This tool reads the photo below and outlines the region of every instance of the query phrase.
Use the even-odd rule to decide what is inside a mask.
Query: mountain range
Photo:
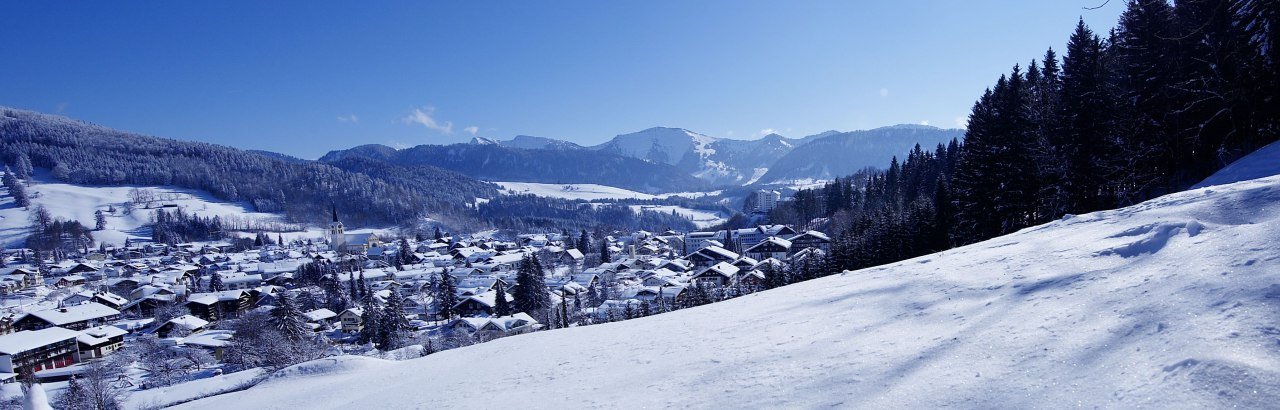
[[[500,181],[556,183],[591,183],[620,187],[649,193],[696,190],[705,188],[827,179],[850,174],[868,167],[883,167],[891,157],[904,155],[917,144],[926,149],[963,137],[963,130],[917,125],[899,125],[868,130],[847,132],[831,131],[795,139],[772,133],[754,141],[712,137],[682,128],[657,127],[617,136],[602,144],[587,146],[552,138],[521,135],[506,141],[476,137],[470,143],[446,146],[423,145],[400,150],[384,146],[364,146],[332,152],[321,158],[322,162],[353,155],[357,155],[405,164],[422,164],[448,169],[481,179]]]

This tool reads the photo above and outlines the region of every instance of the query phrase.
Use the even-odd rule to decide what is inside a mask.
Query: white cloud
[[[768,135],[771,134],[779,133],[779,131],[775,129],[771,128],[767,128],[759,131],[755,133],[756,138],[757,137],[763,137]]]
[[[453,126],[452,122],[441,122],[433,117],[435,109],[430,106],[420,108],[416,108],[408,115],[402,119],[402,122],[409,124],[419,124],[424,126],[429,129],[437,131],[446,134],[452,134],[452,130]]]
[[[355,114],[351,114],[346,116],[337,116],[337,120],[341,122],[354,123],[359,123],[359,118]]]
[[[464,131],[473,135],[477,134],[479,132],[479,128],[476,126],[470,126],[463,129]]]
[[[960,128],[967,128],[967,121],[968,121],[967,117],[962,116],[958,116],[954,118],[954,119],[956,126]]]
[[[889,89],[885,88],[881,88],[879,91],[879,95],[882,97],[887,97],[889,94]]]

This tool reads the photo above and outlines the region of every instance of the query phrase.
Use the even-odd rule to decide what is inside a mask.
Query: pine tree
[[[607,241],[602,241],[599,248],[600,256],[601,263],[609,263],[612,261]]]
[[[35,172],[29,157],[26,153],[18,154],[15,164],[16,168],[15,170],[17,178],[24,181],[29,181]]]
[[[512,315],[510,303],[507,300],[507,295],[505,291],[503,283],[500,281],[496,283],[495,296],[494,314],[500,317]]]
[[[435,240],[439,240],[443,238],[443,235],[441,231],[439,226],[435,226],[434,228],[433,237]]]
[[[1175,72],[1168,65],[1174,61],[1174,40],[1172,8],[1165,0],[1131,0],[1122,14],[1114,32],[1112,44],[1107,50],[1113,59],[1114,76],[1113,81],[1123,103],[1118,112],[1122,114],[1117,122],[1117,133],[1123,136],[1121,163],[1114,168],[1112,179],[1119,180],[1118,199],[1122,205],[1172,191],[1185,176],[1181,175],[1189,161],[1175,131],[1176,116],[1172,115]]]
[[[276,306],[271,310],[269,321],[272,327],[279,331],[284,336],[290,340],[295,341],[301,340],[312,332],[306,324],[307,320],[295,302],[294,297],[287,291],[280,291],[276,298]]]
[[[1058,213],[1082,213],[1100,209],[1113,203],[1113,189],[1107,181],[1107,172],[1116,161],[1109,152],[1115,151],[1115,143],[1111,131],[1116,103],[1108,85],[1110,76],[1105,63],[1103,41],[1080,20],[1069,40],[1062,68],[1062,82],[1056,117],[1060,122],[1058,127],[1051,132],[1049,140],[1059,158],[1059,180],[1053,202]]]
[[[209,286],[209,290],[213,292],[223,291],[226,290],[225,284],[223,282],[220,274],[215,270],[210,276]]]
[[[581,232],[576,248],[584,252],[588,252],[591,248],[590,243],[591,242],[590,237],[587,231],[584,228]]]
[[[537,259],[531,256],[526,256],[522,261],[517,273],[516,291],[514,293],[514,306],[517,311],[533,314],[538,314],[551,307],[551,303],[547,288],[545,284],[544,274]]]
[[[439,308],[439,314],[447,319],[451,319],[454,315],[453,307],[458,303],[456,282],[452,275],[447,271],[442,273],[436,296],[437,304]]]
[[[100,231],[105,230],[107,225],[105,214],[100,210],[96,210],[94,214],[95,218],[95,230]]]

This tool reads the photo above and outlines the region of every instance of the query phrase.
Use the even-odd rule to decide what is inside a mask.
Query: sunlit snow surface
[[[926,408],[943,405],[966,408],[1108,407],[1113,408],[1275,408],[1280,401],[1280,176],[1172,194],[1128,208],[1076,216],[973,245],[880,267],[848,272],[707,306],[625,322],[523,335],[398,363],[350,356],[302,364],[250,389],[184,404],[188,408],[692,408],[829,407]]]

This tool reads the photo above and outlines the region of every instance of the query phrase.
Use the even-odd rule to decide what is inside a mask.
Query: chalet
[[[792,253],[805,249],[813,248],[826,252],[830,251],[831,241],[828,235],[821,232],[810,230],[792,237],[788,239],[792,244]]]
[[[204,329],[210,324],[206,320],[190,315],[184,315],[169,320],[157,328],[155,332],[158,336],[164,338],[173,335],[187,335]]]
[[[230,343],[234,335],[234,331],[228,330],[208,330],[192,334],[181,339],[182,345],[204,349],[212,352],[215,359],[221,361],[224,357],[224,350]]]
[[[584,255],[579,249],[567,249],[557,253],[557,260],[562,264],[569,266],[582,266],[584,259]]]
[[[216,321],[226,318],[238,317],[242,313],[254,307],[257,298],[255,296],[258,292],[254,290],[229,290],[227,291],[191,294],[188,299],[186,306],[193,315],[207,321]]]
[[[689,255],[688,260],[692,262],[695,268],[702,268],[709,267],[722,262],[730,263],[738,259],[740,255],[734,252],[730,251],[718,246],[711,245],[702,248]]]
[[[341,329],[343,332],[352,333],[359,332],[362,328],[362,317],[364,312],[363,308],[349,308],[337,316],[341,324]]]
[[[90,302],[84,304],[32,312],[21,317],[14,322],[14,328],[25,330],[36,330],[54,327],[60,327],[70,330],[83,330],[101,324],[109,323],[120,317],[120,312],[116,310],[98,303]]]
[[[755,259],[748,257],[742,257],[732,263],[735,266],[742,270],[749,270],[753,269],[757,266],[759,262]]]
[[[453,306],[453,311],[462,316],[490,315],[494,314],[493,309],[496,302],[496,291],[491,291],[467,297]],[[506,293],[506,299],[510,302],[514,302],[511,293]]]
[[[84,360],[101,358],[123,347],[124,343],[124,336],[130,332],[112,325],[102,325],[83,330],[77,338],[79,360]]]
[[[529,332],[543,327],[538,321],[526,313],[522,312],[507,316],[492,318],[463,317],[454,320],[445,326],[448,330],[455,332],[466,332],[481,340],[489,340],[504,336]]]
[[[749,257],[759,260],[774,258],[778,259],[785,258],[791,253],[792,244],[789,240],[776,237],[769,237],[764,240],[746,249],[744,253]]]
[[[128,303],[127,299],[109,292],[95,292],[86,290],[69,296],[62,300],[63,305],[77,305],[89,302],[96,302],[120,311]]]
[[[716,286],[726,286],[732,284],[740,270],[739,268],[731,264],[725,262],[721,262],[704,269],[693,276],[692,280],[698,283]]]
[[[328,327],[332,325],[334,321],[338,318],[338,314],[328,309],[322,308],[310,311],[303,314],[307,319],[309,323],[316,324],[315,329],[320,330]]]
[[[77,362],[77,339],[82,333],[58,327],[50,327],[38,330],[27,330],[0,336],[0,372],[23,374],[33,374],[38,371],[68,366]]]
[[[59,278],[54,284],[55,287],[60,288],[67,288],[72,286],[83,285],[88,281],[84,276],[80,275],[67,275]]]

